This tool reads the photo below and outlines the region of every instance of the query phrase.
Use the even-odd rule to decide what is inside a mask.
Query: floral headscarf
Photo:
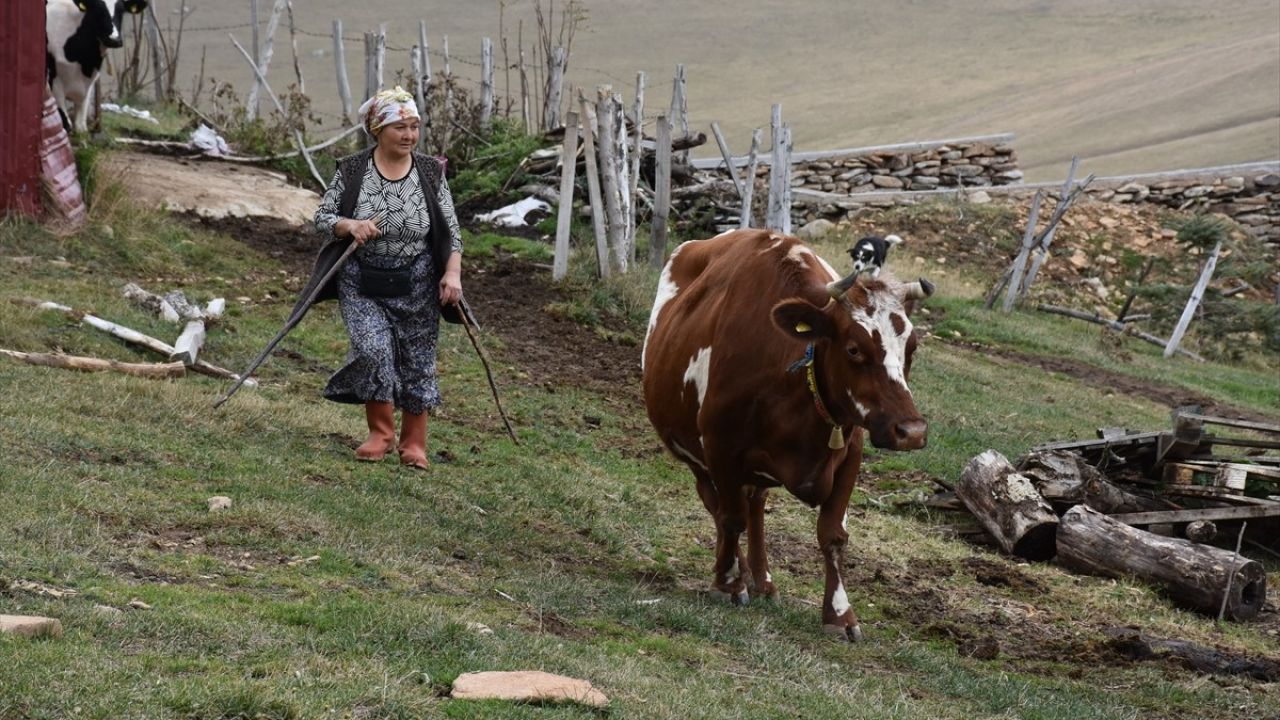
[[[376,136],[384,126],[404,120],[420,118],[415,99],[411,94],[398,85],[393,89],[380,91],[360,106],[358,113],[364,121],[366,129],[371,136]]]

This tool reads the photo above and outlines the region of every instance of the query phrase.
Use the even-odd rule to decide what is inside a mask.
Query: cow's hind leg
[[[747,557],[752,581],[751,592],[756,597],[768,599],[777,599],[778,593],[770,575],[764,536],[764,510],[768,489],[748,485],[744,490],[748,496],[749,511],[747,528],[748,542],[748,550]]]
[[[698,480],[699,494],[715,521],[717,535],[712,594],[738,605],[745,605],[749,600],[749,594],[742,574],[744,566],[743,559],[739,546],[739,540],[746,526],[746,502],[741,492],[723,494],[711,478],[708,472],[694,470]]]

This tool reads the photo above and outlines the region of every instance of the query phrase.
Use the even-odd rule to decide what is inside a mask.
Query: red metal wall
[[[0,215],[6,215],[15,211],[34,215],[40,208],[39,151],[45,79],[45,4],[43,0],[0,0],[0,70],[0,104]]]

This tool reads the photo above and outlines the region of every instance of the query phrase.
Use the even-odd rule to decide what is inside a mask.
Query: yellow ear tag
[[[812,327],[806,323],[800,321],[795,327],[795,331],[801,333],[806,333],[812,331]]]
[[[87,4],[82,2],[81,3],[77,3],[78,8],[83,12],[87,12]]]

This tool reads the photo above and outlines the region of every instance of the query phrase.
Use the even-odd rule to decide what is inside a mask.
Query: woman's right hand
[[[346,231],[343,234],[350,236],[357,244],[361,246],[369,240],[379,237],[382,234],[375,219],[345,219],[340,223],[346,227],[341,229]]]

